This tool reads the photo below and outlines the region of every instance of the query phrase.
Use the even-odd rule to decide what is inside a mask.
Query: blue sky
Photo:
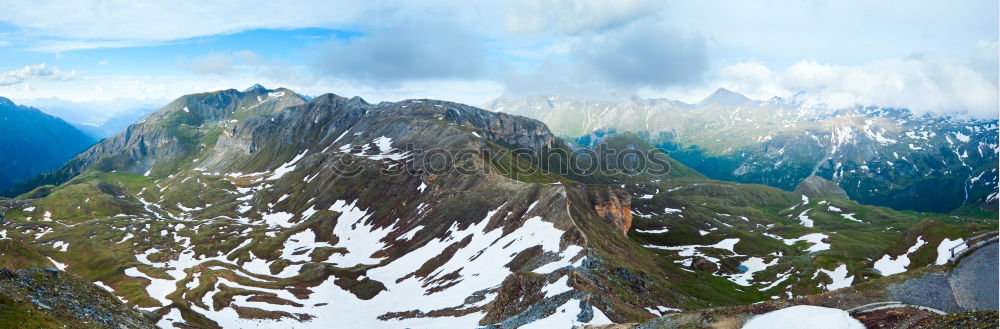
[[[492,3],[444,0],[430,1],[297,1],[289,4],[270,1],[36,1],[0,0],[0,94],[17,99],[56,97],[80,102],[121,98],[172,98],[189,93],[228,88],[243,88],[258,82],[270,87],[284,86],[312,96],[328,92],[361,96],[373,101],[422,97],[447,99],[478,105],[501,95],[559,94],[592,97],[632,95],[670,98],[693,102],[722,86],[756,98],[785,97],[803,90],[817,101],[842,107],[855,104],[908,107],[920,112],[964,112],[980,117],[997,117],[997,70],[998,10],[996,1],[824,1],[820,0],[706,1],[665,1],[517,0]]]

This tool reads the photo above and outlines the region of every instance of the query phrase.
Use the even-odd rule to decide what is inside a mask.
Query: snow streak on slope
[[[175,241],[180,249],[176,254],[156,248],[146,249],[136,257],[141,266],[124,269],[127,276],[147,280],[146,293],[162,306],[172,305],[175,294],[185,295],[196,289],[208,289],[191,307],[226,328],[264,327],[328,328],[331,323],[351,323],[359,327],[398,328],[470,328],[478,326],[485,313],[477,309],[491,302],[497,295],[496,289],[512,271],[506,266],[523,250],[536,247],[542,252],[553,256],[532,271],[541,274],[549,274],[567,266],[580,266],[585,257],[584,248],[562,242],[564,232],[539,216],[525,216],[518,227],[505,233],[503,226],[489,228],[499,217],[510,221],[511,210],[505,203],[463,228],[458,222],[452,223],[446,234],[432,238],[404,255],[387,262],[387,257],[374,255],[387,248],[387,236],[398,235],[401,240],[420,239],[422,234],[433,234],[421,226],[397,235],[395,225],[379,227],[371,223],[372,212],[359,208],[356,201],[337,200],[328,209],[338,215],[330,233],[338,238],[335,243],[320,242],[314,228],[304,228],[308,219],[316,213],[314,204],[300,214],[284,212],[262,213],[263,221],[235,218],[229,224],[248,232],[265,229],[268,237],[278,238],[282,232],[297,232],[284,238],[277,260],[266,261],[249,252],[249,259],[242,260],[233,256],[261,240],[251,237],[234,237],[239,243],[212,256],[196,254],[190,235],[207,221],[187,218],[163,236]],[[546,295],[565,304],[553,314],[529,320],[545,321],[543,325],[571,326],[586,323],[611,323],[601,311],[579,300],[565,297],[567,275],[563,275]],[[301,281],[312,263],[346,268],[370,267],[356,281],[381,283],[386,288],[366,301],[336,283],[342,279],[334,275],[305,286],[288,286],[285,282]],[[248,319],[239,312],[255,309],[287,315],[274,319]],[[322,262],[314,262],[311,255],[323,248],[339,250]],[[262,180],[252,180],[252,187],[238,187],[254,195]],[[270,269],[279,262],[288,262],[278,274]],[[440,310],[448,310],[449,316],[428,316]],[[168,316],[164,324],[181,321],[180,317]],[[441,258],[443,250],[455,250],[451,257]],[[433,270],[426,274],[419,270],[433,263]],[[160,211],[162,206],[150,204],[149,209]],[[593,314],[582,322],[578,314]],[[300,157],[281,166],[291,167]],[[166,275],[154,274],[149,268],[159,270]],[[249,177],[268,177],[265,173]],[[235,289],[244,292],[229,295]],[[176,257],[161,257],[165,253]],[[240,176],[214,176],[224,178]]]

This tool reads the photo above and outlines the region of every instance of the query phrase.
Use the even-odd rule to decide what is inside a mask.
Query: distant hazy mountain
[[[143,108],[137,108],[128,110],[115,114],[99,125],[83,124],[76,124],[77,127],[89,135],[96,138],[104,138],[112,136],[128,127],[128,126],[137,122],[151,113],[156,111],[157,107],[147,107]]]
[[[75,155],[94,143],[94,139],[62,120],[31,107],[19,106],[8,99],[0,97],[0,190],[5,190],[17,182],[57,168]]]
[[[996,212],[997,192],[998,129],[997,120],[972,120],[930,115],[918,116],[906,110],[871,107],[863,107],[835,110],[821,106],[807,106],[800,100],[804,95],[798,94],[790,99],[774,98],[765,101],[753,100],[733,91],[721,89],[697,104],[687,104],[671,100],[634,98],[597,101],[560,97],[499,98],[486,105],[486,109],[536,118],[544,122],[558,135],[573,138],[584,137],[603,130],[636,132],[684,164],[714,179],[770,185],[790,191],[807,178],[814,175],[836,182],[853,199],[863,203],[923,211],[947,212],[965,205],[976,205]]]
[[[19,103],[37,108],[43,112],[61,118],[65,120],[96,139],[106,138],[115,134],[166,104],[170,100],[164,99],[151,99],[147,100],[133,99],[118,99],[81,102],[72,101],[55,98],[43,98],[41,99],[28,99],[18,100]]]

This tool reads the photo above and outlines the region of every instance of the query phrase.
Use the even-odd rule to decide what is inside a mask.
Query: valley
[[[982,120],[929,114],[919,115],[904,109],[859,106],[838,110],[808,101],[808,94],[800,93],[789,99],[777,97],[767,100],[753,100],[730,90],[720,89],[699,103],[691,104],[665,99],[628,98],[605,100],[593,100],[565,97],[501,97],[486,104],[484,108],[538,119],[552,128],[555,134],[586,144],[598,141],[604,136],[620,132],[637,134],[677,160],[713,179],[766,185],[792,191],[808,177],[816,176],[835,182],[855,201],[902,210],[968,213],[983,211],[995,212],[997,201],[998,124],[996,120]]]

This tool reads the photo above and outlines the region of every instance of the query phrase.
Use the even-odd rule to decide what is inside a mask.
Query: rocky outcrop
[[[536,120],[507,114],[490,112],[477,109],[472,109],[462,105],[461,110],[457,109],[445,111],[445,117],[462,123],[467,122],[485,133],[484,137],[506,144],[521,147],[526,147],[537,151],[552,147],[556,139],[544,124]]]
[[[835,182],[816,176],[810,176],[797,186],[794,192],[813,198],[831,198],[848,199],[847,193],[839,186]]]
[[[0,321],[0,327],[19,327],[29,323],[34,327],[57,328],[156,328],[144,314],[123,304],[110,293],[95,285],[70,274],[53,269],[41,269],[35,268],[13,271],[4,268],[0,280],[0,302],[4,307],[4,316]]]
[[[610,188],[602,188],[588,190],[588,196],[595,212],[625,236],[631,227],[633,219],[631,208],[631,195],[624,191]]]

